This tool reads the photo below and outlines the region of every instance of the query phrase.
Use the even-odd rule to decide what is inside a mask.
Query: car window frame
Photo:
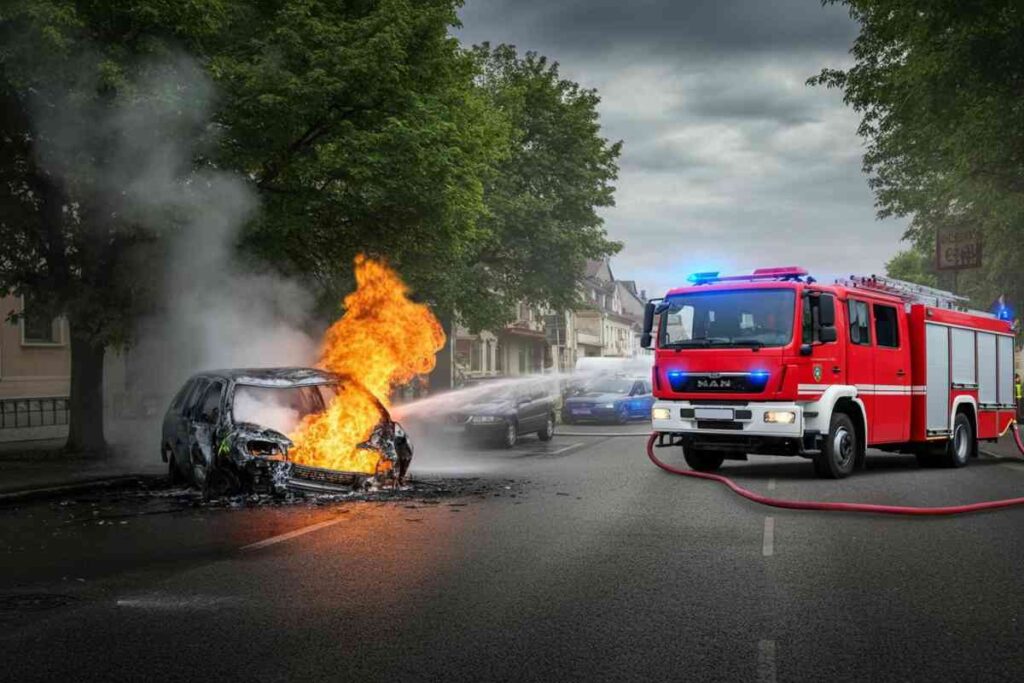
[[[203,419],[202,408],[210,391],[219,386],[217,407],[218,411],[218,419],[222,415],[224,399],[227,387],[227,382],[219,379],[215,379],[209,381],[207,386],[202,393],[202,397],[196,407],[197,411],[193,418],[194,420],[211,425],[216,424],[216,420],[210,421]]]

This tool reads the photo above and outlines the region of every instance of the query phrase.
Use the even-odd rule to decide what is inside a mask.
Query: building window
[[[60,321],[38,306],[34,305],[29,296],[22,296],[23,312],[21,320],[22,332],[22,343],[27,344],[61,344],[60,327]]]

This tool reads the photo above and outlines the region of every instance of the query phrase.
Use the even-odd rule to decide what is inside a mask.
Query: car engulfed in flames
[[[355,290],[343,299],[344,314],[327,329],[315,368],[287,368],[207,372],[193,377],[173,400],[164,421],[162,450],[172,478],[188,477],[205,491],[215,493],[239,490],[333,490],[371,481],[402,483],[413,452],[405,433],[387,411],[393,390],[431,371],[446,340],[444,330],[427,305],[413,301],[408,288],[395,271],[382,262],[360,255],[354,261]]]
[[[356,379],[310,368],[245,369],[204,372],[190,379],[172,404],[164,420],[164,452],[172,479],[186,479],[210,495],[228,495],[236,492],[281,494],[287,491],[334,492],[375,484],[400,484],[405,478],[413,451],[405,431]],[[335,409],[350,410],[352,406],[335,408],[355,397],[368,409],[369,418],[352,420],[353,425],[372,420],[367,437],[358,441],[351,450],[335,452],[327,462],[320,462],[302,442],[304,428]]]

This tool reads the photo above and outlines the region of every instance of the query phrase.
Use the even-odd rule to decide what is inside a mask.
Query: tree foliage
[[[845,70],[824,69],[812,82],[843,89],[845,100],[863,115],[859,131],[870,142],[863,162],[876,198],[880,216],[912,216],[907,235],[925,253],[933,251],[937,228],[966,226],[982,229],[985,240],[984,272],[965,276],[978,298],[987,299],[1002,291],[1018,302],[1024,297],[1024,281],[1018,276],[1024,266],[1024,244],[1021,240],[1024,212],[1024,122],[1021,84],[1024,79],[1024,6],[1009,0],[824,0],[830,4],[845,4],[862,28],[852,50],[855,65]]]
[[[931,267],[931,263],[927,255],[916,249],[912,248],[907,250],[901,251],[885,263],[886,274],[890,277],[935,288],[938,284],[937,278]]]
[[[352,256],[361,251],[386,258],[401,271],[421,298],[477,327],[502,323],[520,300],[562,306],[574,302],[585,259],[614,254],[619,245],[606,239],[598,209],[611,205],[619,146],[600,137],[597,94],[559,76],[557,65],[531,53],[520,58],[512,47],[465,49],[450,34],[460,0],[216,0],[103,2],[99,0],[0,0],[0,290],[27,294],[68,318],[72,333],[72,434],[78,425],[88,432],[74,447],[102,448],[102,398],[90,384],[102,368],[103,349],[130,343],[134,321],[154,303],[164,238],[188,217],[172,201],[160,215],[132,211],[132,192],[139,192],[131,161],[174,148],[187,152],[166,167],[176,182],[211,193],[210,173],[233,172],[259,196],[260,207],[238,237],[240,254],[313,285],[332,312],[351,283]]]

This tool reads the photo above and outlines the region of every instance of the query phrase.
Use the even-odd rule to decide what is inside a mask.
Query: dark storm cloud
[[[570,53],[604,52],[628,45],[640,45],[655,52],[704,54],[709,50],[722,50],[734,53],[769,50],[833,49],[838,45],[848,45],[855,35],[855,28],[850,21],[836,21],[836,11],[823,11],[819,0],[631,0],[468,0],[462,15],[468,36],[476,34],[478,25],[503,26],[511,33],[528,33],[540,44],[557,44]]]
[[[466,42],[512,43],[522,51],[534,50],[560,62],[563,74],[599,91],[603,135],[624,142],[615,207],[603,212],[610,235],[626,244],[614,271],[657,292],[679,282],[692,270],[742,271],[765,265],[806,265],[819,276],[856,272],[878,272],[898,247],[903,223],[875,220],[872,197],[860,168],[864,141],[856,136],[857,116],[842,103],[840,93],[807,86],[805,80],[823,67],[847,65],[856,27],[843,7],[823,6],[816,0],[726,0],[719,2],[536,0],[467,0],[459,37]]]

